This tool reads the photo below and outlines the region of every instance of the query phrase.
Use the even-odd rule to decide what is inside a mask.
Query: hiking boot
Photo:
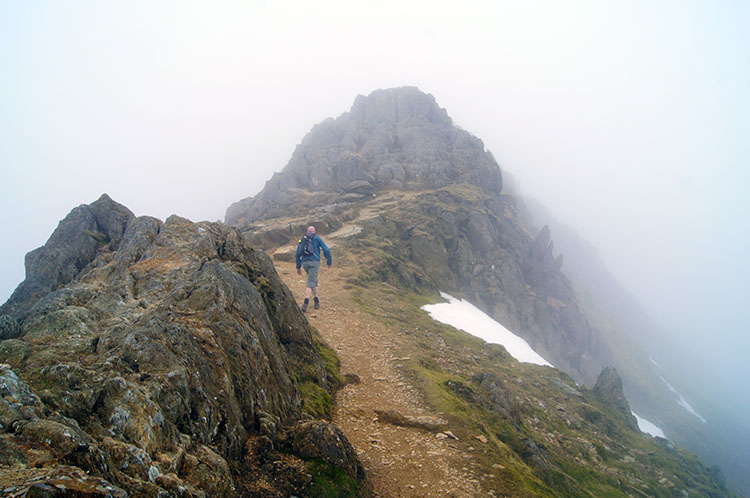
[[[314,304],[314,309],[316,310],[320,309],[319,299],[315,299]]]
[[[309,301],[305,300],[305,301],[302,306],[301,309],[302,312],[306,312],[307,310],[308,305]]]

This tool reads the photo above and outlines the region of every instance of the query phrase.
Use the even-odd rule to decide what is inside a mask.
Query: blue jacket
[[[322,249],[328,265],[332,265],[332,259],[330,251],[327,246],[319,236],[315,235],[313,237],[313,242],[315,245],[315,254],[308,256],[302,256],[301,253],[302,248],[301,239],[298,244],[295,257],[296,263],[296,268],[301,268],[303,261],[321,261],[320,254],[321,249]]]

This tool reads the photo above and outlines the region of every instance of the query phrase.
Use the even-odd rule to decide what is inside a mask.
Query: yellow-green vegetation
[[[318,332],[314,329],[313,338],[324,365],[329,383],[334,390],[339,388],[345,383],[340,371],[340,361],[335,351],[323,341]]]
[[[305,490],[305,496],[312,498],[353,498],[362,496],[362,491],[360,485],[342,469],[334,465],[329,464],[319,459],[311,459],[306,461],[306,466],[312,478],[312,482]]]
[[[325,343],[317,330],[313,328],[312,333],[314,342],[325,369],[325,376],[326,380],[325,387],[320,384],[320,376],[312,364],[302,365],[297,375],[297,380],[302,403],[302,410],[313,417],[330,419],[335,391],[343,385],[344,381],[340,371],[340,361],[335,351]]]
[[[392,329],[400,340],[402,356],[409,359],[400,366],[434,410],[449,421],[449,428],[458,438],[463,451],[471,454],[484,473],[498,477],[483,481],[484,486],[498,493],[515,496],[579,496],[583,497],[668,496],[733,496],[694,455],[673,447],[669,442],[648,437],[628,426],[628,415],[598,399],[589,389],[578,385],[564,373],[552,368],[516,362],[502,346],[486,344],[482,340],[431,319],[420,307],[441,299],[434,293],[401,290],[386,283],[370,281],[352,289],[351,300],[363,310]]]
[[[299,389],[302,400],[302,408],[304,412],[316,418],[330,418],[332,407],[332,398],[331,394],[316,383],[311,381],[306,381],[299,384]]]
[[[100,244],[104,244],[109,243],[110,239],[108,234],[98,231],[92,231],[85,228],[84,232],[96,240]]]

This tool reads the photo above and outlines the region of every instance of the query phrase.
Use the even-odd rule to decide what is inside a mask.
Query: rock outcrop
[[[636,431],[638,428],[637,421],[633,415],[628,401],[624,393],[621,378],[615,369],[611,367],[605,367],[601,372],[593,389],[593,394],[610,406],[616,409],[626,416],[627,424]]]
[[[37,479],[52,489],[61,476],[84,487],[83,475],[97,478],[95,485],[124,490],[131,496],[236,496],[270,472],[295,473],[252,466],[248,455],[280,451],[287,430],[295,427],[295,438],[305,432],[295,424],[305,417],[305,401],[298,386],[304,382],[329,395],[335,387],[320,355],[318,343],[288,289],[281,283],[267,255],[253,248],[239,231],[219,223],[194,223],[174,215],[164,222],[150,217],[137,217],[105,195],[96,202],[76,208],[63,220],[45,245],[26,256],[27,277],[1,309],[4,339],[0,346],[0,399],[0,465],[17,477],[26,469],[38,468]],[[365,482],[349,442],[340,438],[320,449],[315,456],[336,465],[334,455],[345,454],[353,478]],[[293,479],[275,480],[277,488],[262,496],[283,496],[296,490]],[[16,489],[24,490],[32,481],[3,475],[0,482],[17,482]],[[254,436],[261,437],[263,444],[251,445]]]
[[[262,192],[253,198],[244,199],[230,206],[226,214],[227,223],[244,226],[259,220],[286,215],[298,208],[309,209],[315,207],[324,210],[327,204],[353,202],[368,198],[381,189],[398,188],[414,190],[439,188],[453,183],[466,182],[477,185],[489,192],[499,194],[502,188],[501,173],[495,161],[478,138],[454,126],[446,111],[438,106],[433,96],[411,87],[375,91],[368,96],[358,96],[350,111],[335,119],[329,119],[315,126],[296,149],[286,167],[268,181]]]

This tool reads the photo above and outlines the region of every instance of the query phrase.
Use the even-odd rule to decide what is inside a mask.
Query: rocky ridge
[[[330,397],[340,381],[330,351],[315,336],[265,254],[255,249],[240,232],[220,223],[194,223],[174,215],[163,222],[152,217],[137,217],[105,195],[94,203],[77,207],[60,224],[45,245],[26,256],[27,277],[0,311],[0,489],[9,496],[66,496],[62,489],[86,488],[86,496],[281,496],[316,488],[315,476],[308,470],[308,460],[343,469],[353,488],[367,490],[364,472],[345,436],[324,420],[310,420],[330,412]]]
[[[393,191],[360,206],[363,217],[345,223],[338,231],[322,234],[334,253],[335,265],[322,274],[322,309],[308,313],[308,318],[338,353],[343,367],[356,380],[344,386],[338,394],[333,421],[344,430],[365,465],[377,496],[421,497],[530,496],[731,496],[718,471],[704,467],[695,457],[663,439],[650,438],[637,430],[622,390],[622,382],[614,369],[604,369],[594,390],[578,384],[558,369],[516,362],[501,346],[492,345],[432,320],[420,307],[439,298],[435,293],[421,293],[378,274],[371,278],[363,271],[374,259],[394,262],[395,257],[385,253],[386,246],[363,245],[356,228],[391,212],[408,194]],[[301,300],[305,284],[293,268],[295,243],[271,249],[279,273]],[[297,225],[303,220],[283,219]]]
[[[432,96],[412,87],[381,90],[357,98],[349,112],[315,126],[296,149],[288,165],[268,182],[258,195],[229,206],[226,221],[241,228],[260,248],[278,247],[295,238],[301,230],[297,223],[314,223],[325,232],[335,230],[361,215],[371,201],[388,192],[404,192],[389,212],[365,220],[359,225],[361,244],[386,245],[390,260],[373,262],[370,269],[393,284],[460,294],[525,338],[535,350],[580,381],[592,386],[608,358],[604,342],[580,309],[573,288],[561,270],[563,257],[555,254],[550,229],[544,226],[539,233],[532,233],[519,213],[516,198],[502,193],[502,176],[498,165],[479,139],[456,126]],[[400,171],[396,177],[383,172]],[[293,221],[306,213],[304,221]]]

